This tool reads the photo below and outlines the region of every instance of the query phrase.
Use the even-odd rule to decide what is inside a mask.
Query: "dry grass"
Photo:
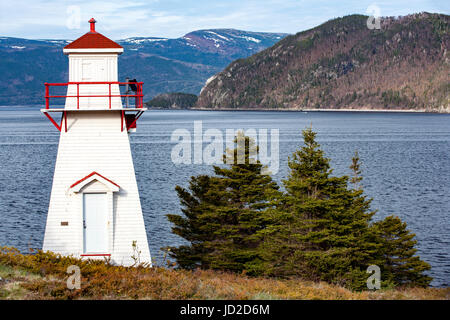
[[[50,253],[37,252],[36,254],[23,255],[13,248],[0,248],[0,299],[7,299],[236,299],[240,300],[265,299],[425,299],[450,299],[450,288],[435,289],[411,288],[405,289],[353,292],[341,287],[323,283],[317,283],[294,279],[282,280],[278,279],[256,278],[221,272],[199,270],[195,271],[177,270],[163,268],[129,267],[112,266],[101,261],[83,261],[73,258],[60,256]],[[66,270],[69,265],[78,265],[81,270],[81,290],[68,290],[66,283],[68,276]]]

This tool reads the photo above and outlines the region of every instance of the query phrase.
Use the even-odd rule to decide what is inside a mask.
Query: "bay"
[[[302,145],[301,130],[310,125],[318,134],[317,138],[331,162],[335,175],[349,174],[352,154],[357,150],[362,161],[363,183],[366,194],[374,199],[372,207],[379,210],[375,217],[379,219],[389,215],[397,215],[408,223],[408,228],[417,235],[419,255],[432,265],[433,286],[448,286],[450,282],[450,114],[372,112],[272,112],[242,111],[182,111],[147,111],[138,121],[137,132],[130,136],[134,163],[151,253],[156,263],[161,265],[163,253],[160,247],[184,244],[183,239],[171,233],[171,226],[166,217],[170,213],[181,213],[179,201],[174,189],[177,184],[186,187],[191,176],[201,174],[212,174],[212,166],[203,164],[175,165],[171,159],[171,151],[175,144],[170,138],[175,129],[186,129],[193,135],[195,121],[202,121],[203,129],[218,129],[225,135],[225,129],[275,129],[279,130],[280,170],[272,177],[279,182],[287,176],[287,157]],[[58,144],[59,133],[40,112],[38,107],[16,107],[0,107],[0,246],[16,246],[23,251],[33,248],[42,248],[46,217]]]

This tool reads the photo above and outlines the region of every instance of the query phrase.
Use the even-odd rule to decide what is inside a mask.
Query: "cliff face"
[[[267,108],[290,109],[314,108],[389,109],[420,109],[450,112],[450,83],[449,79],[450,65],[448,50],[450,40],[449,31],[449,15],[422,13],[398,18],[382,18],[380,30],[367,28],[367,16],[353,15],[329,21],[313,29],[289,36],[267,49],[248,58],[234,61],[224,70],[208,80],[201,92],[196,107],[201,108]]]

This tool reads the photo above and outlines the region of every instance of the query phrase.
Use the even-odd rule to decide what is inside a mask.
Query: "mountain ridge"
[[[124,80],[127,76],[144,82],[144,92],[146,101],[160,93],[179,91],[198,94],[206,79],[218,72],[236,58],[245,57],[257,52],[273,44],[288,34],[280,33],[262,33],[229,29],[207,29],[189,32],[181,38],[147,37],[131,37],[124,39],[116,40],[124,49],[124,53],[119,58],[119,79]],[[0,40],[0,70],[4,80],[0,85],[0,105],[14,105],[43,104],[44,82],[66,82],[68,78],[68,61],[61,49],[73,40],[62,39],[27,39],[2,36]],[[254,37],[258,42],[239,37]]]
[[[391,17],[381,18],[381,30],[370,30],[367,26],[367,16],[353,15],[330,20],[314,28],[286,37],[272,46],[247,58],[238,59],[230,64],[221,72],[208,79],[207,83],[201,91],[196,107],[200,109],[268,109],[272,110],[327,109],[383,109],[388,110],[399,109],[450,112],[450,85],[449,81],[450,63],[448,48],[450,42],[449,29],[449,16],[442,14],[420,13],[397,18]]]

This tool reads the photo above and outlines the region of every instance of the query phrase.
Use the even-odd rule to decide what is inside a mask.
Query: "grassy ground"
[[[60,257],[53,254],[39,252],[29,255],[23,255],[13,248],[0,248],[0,299],[446,299],[450,299],[450,288],[426,288],[384,289],[376,291],[353,292],[341,287],[322,283],[309,282],[298,279],[281,280],[277,279],[257,278],[212,271],[192,271],[142,267],[130,268],[108,265],[101,261],[83,261],[72,258]],[[72,290],[67,288],[67,280],[69,276],[66,272],[69,265],[78,265],[81,270],[81,288]]]

